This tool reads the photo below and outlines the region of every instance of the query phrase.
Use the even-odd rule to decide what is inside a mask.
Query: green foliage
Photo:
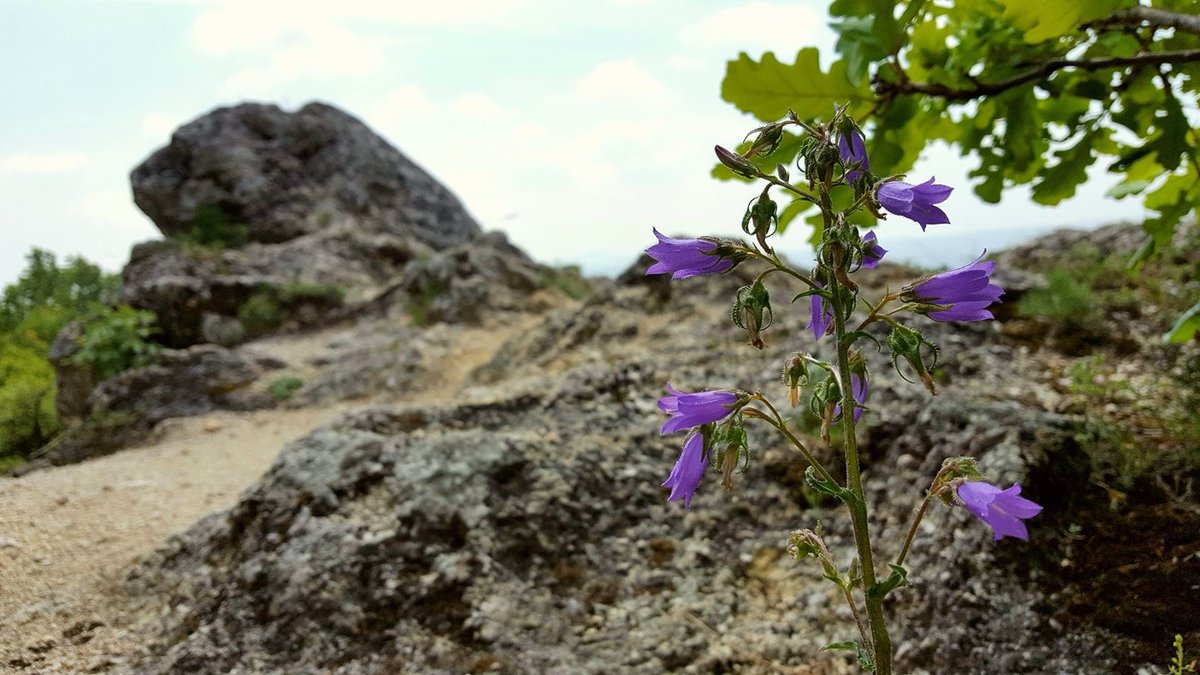
[[[117,307],[96,312],[85,319],[85,330],[80,349],[72,358],[91,366],[100,379],[105,379],[130,368],[145,365],[158,351],[159,347],[148,339],[156,332],[155,325],[156,319],[152,312],[137,310],[125,304]]]
[[[429,325],[432,319],[430,315],[433,301],[448,289],[442,284],[434,280],[428,280],[422,284],[418,292],[411,295],[405,306],[414,326],[423,327]]]
[[[249,298],[238,307],[238,318],[250,335],[259,335],[279,328],[294,311],[303,306],[315,306],[319,308],[327,308],[339,306],[344,299],[344,290],[336,286],[302,282],[296,282],[279,286],[263,285]]]
[[[106,304],[115,298],[119,289],[120,277],[104,273],[99,267],[80,258],[70,258],[62,265],[51,252],[35,248],[26,257],[26,268],[15,282],[7,286],[0,297],[0,464],[12,466],[33,450],[48,442],[60,429],[55,406],[56,387],[54,370],[47,359],[50,344],[64,325],[73,318],[103,314]]]
[[[283,401],[292,397],[295,393],[303,384],[303,380],[295,376],[283,376],[273,381],[268,388],[268,392],[276,401]]]
[[[189,243],[212,250],[220,250],[242,246],[249,240],[249,229],[246,225],[234,223],[224,209],[214,204],[205,204],[196,208],[187,234],[183,239]]]
[[[0,457],[26,454],[47,442],[60,429],[55,406],[55,387],[54,372],[43,351],[24,346],[0,337]]]
[[[266,289],[256,293],[239,306],[238,313],[238,318],[251,334],[260,334],[276,329],[283,321],[283,312],[273,291]]]
[[[1196,95],[1200,90],[1200,65],[1186,55],[1200,48],[1200,35],[1111,15],[1138,4],[1133,0],[963,0],[938,4],[924,0],[834,0],[829,10],[837,36],[835,61],[822,71],[816,48],[801,49],[793,63],[782,62],[771,52],[756,60],[744,53],[729,62],[721,90],[724,99],[765,122],[775,122],[791,109],[805,121],[830,114],[835,104],[849,105],[853,115],[872,112],[865,125],[873,171],[878,175],[904,173],[932,141],[943,140],[975,159],[975,191],[984,201],[998,202],[1005,189],[1031,184],[1033,199],[1051,206],[1073,196],[1097,161],[1122,179],[1109,195],[1115,198],[1141,197],[1153,215],[1143,223],[1148,240],[1139,261],[1169,242],[1179,223],[1200,208],[1200,130],[1195,128]],[[785,142],[769,161],[752,158],[766,173],[795,159],[798,144]],[[1150,7],[1194,16],[1196,5],[1176,0],[1151,0]],[[781,213],[780,230],[798,215],[799,207]],[[712,173],[728,180],[733,175],[719,166]]]
[[[6,287],[0,300],[0,334],[9,334],[19,329],[33,332],[38,338],[49,342],[67,320],[116,299],[120,284],[119,276],[106,274],[97,266],[79,257],[68,258],[65,265],[59,265],[54,254],[34,247],[26,257],[27,267],[17,280]]]
[[[583,276],[579,267],[575,265],[555,268],[547,268],[543,273],[543,284],[560,290],[569,297],[576,300],[581,300],[589,296],[592,291],[591,284]]]
[[[1194,339],[1200,329],[1200,301],[1198,303],[1181,315],[1168,333],[1163,336],[1164,342],[1181,344]]]
[[[1173,644],[1175,652],[1174,658],[1167,668],[1170,675],[1184,675],[1187,673],[1195,672],[1196,660],[1189,661],[1185,660],[1183,641],[1183,636],[1176,633]]]
[[[1049,286],[1030,291],[1019,301],[1019,310],[1022,315],[1049,319],[1069,329],[1094,326],[1100,319],[1097,306],[1093,300],[1091,288],[1078,280],[1070,271],[1062,268],[1056,268],[1045,275]]]

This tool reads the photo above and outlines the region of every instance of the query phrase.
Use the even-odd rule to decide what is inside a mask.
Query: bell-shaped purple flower
[[[876,191],[876,197],[881,205],[889,212],[908,218],[920,224],[923,230],[929,225],[950,223],[947,215],[935,205],[948,199],[952,191],[952,187],[934,183],[935,178],[931,177],[927,182],[915,185],[900,181],[893,181],[881,184]]]
[[[669,476],[660,486],[672,489],[667,501],[684,500],[685,508],[690,507],[690,502],[707,468],[708,463],[704,450],[704,437],[702,433],[693,432],[686,440],[681,454],[674,466]]]
[[[811,312],[808,327],[814,335],[814,339],[818,341],[832,329],[833,321],[832,306],[826,302],[823,296],[814,293],[810,298],[810,306]],[[815,282],[820,286],[820,282]]]
[[[869,231],[862,237],[863,249],[862,267],[868,269],[874,269],[886,254],[888,251],[878,244],[876,235],[873,231]]]
[[[660,433],[664,435],[685,429],[696,427],[723,419],[733,412],[733,405],[739,400],[736,393],[725,390],[716,390],[688,393],[677,391],[668,384],[666,388],[670,395],[661,398],[658,402],[659,408],[672,416],[661,425]]]
[[[986,252],[970,264],[951,270],[935,274],[915,284],[905,296],[922,304],[946,306],[946,309],[929,312],[928,317],[940,321],[974,321],[994,319],[993,314],[986,308],[999,300],[1005,292],[1001,287],[991,282],[990,275],[994,272],[995,261],[981,261]]]
[[[870,172],[870,167],[864,138],[857,129],[852,128],[847,131],[839,134],[838,143],[840,158],[844,166],[851,169],[845,173],[845,181],[852,184],[858,182],[866,172]]]
[[[866,377],[856,373],[851,373],[851,392],[854,400],[861,404],[865,404],[868,393],[868,383]],[[865,409],[861,407],[855,406],[853,416],[856,425]],[[838,405],[834,409],[834,417],[840,415],[842,406]]]
[[[1021,489],[1018,483],[1007,489],[982,481],[967,481],[957,487],[957,495],[970,512],[990,526],[994,531],[997,542],[1007,535],[1028,541],[1028,532],[1023,520],[1031,518],[1041,512],[1042,507],[1032,501],[1020,496]]]
[[[678,239],[664,236],[654,228],[658,242],[644,251],[658,262],[647,268],[646,275],[663,274],[671,273],[673,279],[681,279],[693,276],[724,272],[734,267],[737,261],[712,254],[717,247],[717,243],[703,239]]]

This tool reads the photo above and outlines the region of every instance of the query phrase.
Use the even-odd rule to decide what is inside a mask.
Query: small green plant
[[[155,325],[156,319],[153,313],[124,305],[114,308],[97,311],[85,320],[85,330],[80,350],[73,358],[92,367],[100,379],[105,379],[130,368],[145,365],[158,351],[159,347],[149,339],[156,331]]]
[[[283,304],[288,305],[302,303],[316,303],[332,305],[341,304],[345,294],[344,289],[334,285],[303,282],[294,282],[279,287],[277,293],[279,301]]]
[[[284,401],[290,399],[300,388],[303,384],[303,380],[295,376],[283,376],[273,381],[268,388],[268,392],[276,401]]]
[[[220,250],[242,246],[249,241],[249,229],[246,225],[233,223],[224,209],[214,204],[207,204],[197,207],[193,215],[189,231],[183,239],[187,242],[212,250]]]
[[[238,318],[250,334],[260,334],[277,328],[283,320],[283,312],[271,289],[263,289],[253,295],[238,308]]]
[[[432,322],[431,311],[433,301],[447,290],[444,284],[435,280],[426,280],[420,287],[419,292],[413,293],[405,307],[414,325],[422,328]]]
[[[1187,673],[1195,672],[1196,664],[1196,660],[1185,661],[1183,642],[1183,638],[1181,634],[1175,634],[1174,641],[1175,655],[1168,668],[1169,675],[1183,675]]]
[[[1048,273],[1046,277],[1048,283],[1047,287],[1030,291],[1020,302],[1020,313],[1025,316],[1049,319],[1069,329],[1086,327],[1098,323],[1098,311],[1092,296],[1092,290],[1069,271],[1061,267]]]
[[[557,288],[569,297],[576,300],[581,300],[590,295],[592,290],[591,285],[583,276],[580,269],[576,264],[563,267],[555,268],[548,268],[543,274],[543,283],[547,286]]]

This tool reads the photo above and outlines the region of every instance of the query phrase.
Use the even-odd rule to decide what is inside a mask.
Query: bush
[[[73,358],[92,367],[99,379],[105,379],[130,368],[145,365],[160,348],[148,339],[155,331],[155,316],[151,312],[136,310],[131,307],[123,305],[115,308],[95,312],[85,320],[85,331],[80,350]]]
[[[249,229],[246,225],[233,223],[222,207],[212,204],[198,206],[194,213],[189,232],[184,238],[188,242],[210,249],[219,250],[240,247],[249,241]]]
[[[1098,310],[1092,296],[1092,288],[1079,281],[1067,270],[1059,268],[1049,272],[1046,276],[1048,284],[1046,288],[1032,290],[1021,299],[1019,304],[1021,315],[1050,319],[1069,328],[1076,328],[1096,323]]]
[[[56,388],[53,369],[45,357],[44,352],[8,342],[0,342],[0,458],[11,455],[25,455],[43,445],[58,432],[60,426],[55,407]]]
[[[283,376],[273,381],[268,388],[268,392],[272,397],[278,401],[283,401],[292,397],[299,388],[304,384],[301,378],[293,376]]]
[[[275,294],[268,290],[263,290],[256,293],[244,302],[238,309],[238,318],[250,334],[260,334],[275,329],[281,324],[283,317],[283,312],[275,298]]]

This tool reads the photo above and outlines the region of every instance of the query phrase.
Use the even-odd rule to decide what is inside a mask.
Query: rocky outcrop
[[[481,231],[457,199],[443,186],[354,117],[326,104],[311,103],[291,114],[274,105],[249,103],[215,110],[175,130],[168,145],[154,153],[131,173],[134,201],[167,237],[184,237],[192,233],[198,210],[215,207],[230,223],[245,227],[249,241],[278,243],[325,230],[330,224],[350,220],[361,229],[414,240],[438,250],[470,239]]]
[[[123,301],[157,313],[163,343],[178,348],[204,342],[228,344],[281,330],[336,322],[383,301],[420,313],[422,321],[474,322],[485,307],[507,311],[522,305],[521,297],[542,286],[543,270],[499,235],[482,236],[479,226],[447,189],[354,117],[327,105],[312,103],[291,114],[273,105],[247,104],[218,109],[176,130],[169,143],[136,168],[131,176],[135,202],[168,238],[137,246],[123,273]]]
[[[542,324],[505,344],[451,404],[378,407],[355,413],[285,448],[275,465],[229,512],[211,516],[142,564],[129,581],[146,614],[161,620],[143,671],[341,673],[444,672],[766,672],[763,662],[797,665],[838,658],[817,652],[821,644],[851,638],[852,622],[814,566],[795,563],[784,553],[789,530],[821,524],[834,551],[846,551],[849,532],[841,509],[802,489],[802,463],[763,428],[754,428],[751,462],[729,494],[707,479],[690,510],[665,502],[661,483],[677,454],[681,438],[658,436],[656,399],[668,378],[680,388],[768,386],[791,347],[814,347],[797,314],[783,315],[767,334],[768,352],[754,353],[725,319],[725,300],[744,280],[738,275],[680,282],[664,306],[661,292],[630,273],[580,306],[551,313]],[[894,552],[928,477],[945,457],[975,453],[995,481],[1021,480],[1027,496],[1050,504],[1055,494],[1086,490],[1087,477],[1040,469],[1072,442],[1070,419],[1054,411],[1055,395],[1025,375],[1037,366],[1028,349],[1000,340],[998,324],[953,326],[928,322],[924,330],[944,348],[939,399],[903,381],[874,353],[871,411],[863,436],[868,492],[878,518],[876,537]],[[895,594],[897,656],[907,672],[1006,672],[1108,672],[1111,658],[1097,640],[1049,620],[1041,587],[1030,577],[1029,547],[1011,540],[996,545],[985,528],[963,511],[937,508],[909,561],[911,587]],[[1053,542],[1053,526],[1033,522],[1034,541]]]
[[[144,441],[159,423],[170,418],[198,415],[218,409],[249,410],[271,406],[275,402],[266,394],[247,389],[261,376],[262,368],[248,356],[214,345],[199,345],[183,350],[165,350],[156,355],[150,365],[129,369],[105,380],[91,390],[79,413],[81,420],[35,454],[34,461],[21,468],[26,472],[46,466],[72,463],[111,452]]]

